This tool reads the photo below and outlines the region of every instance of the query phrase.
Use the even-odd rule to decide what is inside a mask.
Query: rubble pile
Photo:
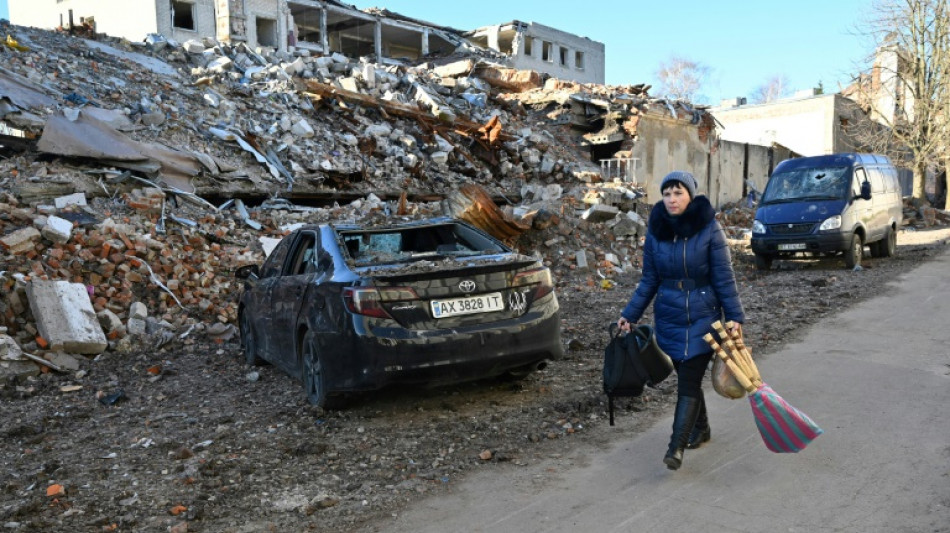
[[[643,191],[632,182],[604,181],[570,122],[548,117],[547,105],[527,107],[502,90],[526,90],[537,97],[539,79],[470,58],[436,65],[380,65],[339,55],[313,57],[306,52],[261,54],[243,45],[231,46],[209,41],[170,42],[156,35],[139,44],[101,37],[97,42],[34,29],[4,26],[11,39],[0,50],[0,181],[7,192],[0,199],[0,326],[26,355],[42,353],[46,361],[70,349],[42,326],[29,286],[42,282],[67,282],[66,294],[81,288],[106,341],[87,353],[191,341],[198,333],[221,342],[234,336],[240,285],[231,275],[238,266],[261,262],[274,243],[298,224],[337,221],[385,222],[393,217],[468,216],[477,211],[482,219],[468,219],[525,252],[538,254],[565,279],[578,273],[590,283],[639,268],[637,249],[645,233]],[[549,82],[549,92],[587,91],[591,88]],[[70,311],[69,298],[62,297],[57,311]],[[626,91],[643,99],[647,94],[642,87]],[[82,323],[81,311],[63,314]]]

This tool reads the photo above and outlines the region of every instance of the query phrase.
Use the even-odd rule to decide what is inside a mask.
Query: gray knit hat
[[[697,183],[692,174],[684,171],[673,171],[666,175],[661,182],[660,187],[661,192],[672,182],[679,182],[688,192],[692,200],[696,195]]]

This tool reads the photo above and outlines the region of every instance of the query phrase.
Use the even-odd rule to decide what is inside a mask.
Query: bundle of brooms
[[[747,392],[757,426],[764,442],[769,450],[779,453],[797,452],[803,449],[813,440],[824,432],[807,415],[790,405],[764,382],[738,329],[730,321],[725,327],[718,321],[713,324],[713,328],[719,337],[719,342],[711,333],[705,334],[704,339],[714,351],[716,357],[722,359],[731,374]]]

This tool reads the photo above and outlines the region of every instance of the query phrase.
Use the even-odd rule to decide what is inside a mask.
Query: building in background
[[[510,58],[511,66],[518,69],[534,70],[546,73],[556,78],[584,83],[605,84],[605,47],[603,43],[533,22],[512,21],[504,24],[483,27],[465,34],[474,42],[480,46],[504,53]]]
[[[316,54],[340,53],[351,58],[371,56],[379,63],[417,62],[450,55],[460,50],[473,49],[474,44],[503,53],[491,57],[515,68],[535,70],[561,79],[597,83],[604,83],[604,44],[539,24],[515,22],[467,32],[408,17],[379,7],[361,10],[334,0],[64,0],[40,2],[18,0],[11,5],[10,20],[15,24],[49,29],[82,27],[96,32],[140,42],[152,33],[180,42],[207,37],[225,43],[245,43],[253,49],[261,48],[282,52],[303,49]]]

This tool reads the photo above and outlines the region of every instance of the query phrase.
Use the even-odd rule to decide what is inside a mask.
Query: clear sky
[[[724,98],[747,96],[773,76],[786,76],[792,92],[816,87],[821,81],[826,92],[838,92],[864,65],[874,45],[858,35],[861,23],[867,20],[873,0],[798,0],[794,2],[722,0],[716,2],[692,0],[655,1],[475,0],[465,1],[372,0],[356,2],[358,8],[383,7],[410,17],[465,30],[516,20],[539,23],[605,43],[607,84],[627,84],[648,83],[659,89],[655,74],[662,62],[676,55],[705,64],[712,70],[697,99],[699,103],[717,104]]]
[[[0,19],[9,19],[8,10],[8,0],[0,0]]]

